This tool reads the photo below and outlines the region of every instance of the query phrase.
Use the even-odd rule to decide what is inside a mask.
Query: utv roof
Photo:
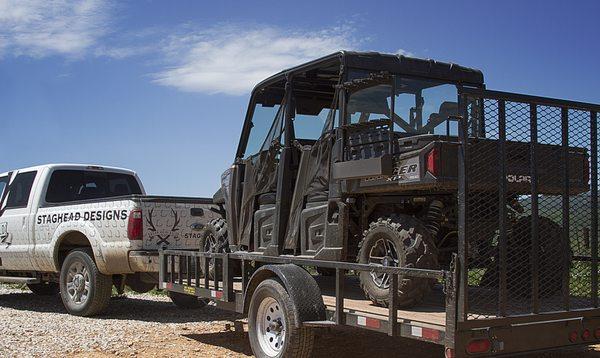
[[[450,63],[446,63],[428,59],[422,59],[393,54],[384,54],[376,52],[359,52],[341,51],[329,55],[280,72],[264,80],[257,85],[255,89],[261,88],[272,83],[280,81],[287,76],[305,72],[316,69],[338,65],[343,65],[350,68],[377,71],[387,71],[391,73],[426,77],[450,81],[479,86],[484,84],[483,73],[479,70]]]

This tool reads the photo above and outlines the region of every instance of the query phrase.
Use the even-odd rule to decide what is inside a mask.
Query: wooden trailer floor
[[[409,308],[398,310],[398,321],[405,323],[418,322],[426,325],[445,326],[446,319],[444,297],[441,286],[436,286],[426,297],[422,304]],[[377,306],[365,297],[363,290],[360,287],[359,282],[357,277],[347,277],[345,284],[345,294],[344,307],[346,312],[353,313],[359,313],[376,318],[383,319],[387,319],[388,315],[388,308]],[[314,276],[323,293],[323,299],[325,304],[329,310],[335,310],[335,277]]]

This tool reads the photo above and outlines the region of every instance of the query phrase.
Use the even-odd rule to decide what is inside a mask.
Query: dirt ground
[[[252,357],[246,331],[235,331],[232,322],[242,320],[240,316],[211,307],[195,311],[182,311],[171,304],[166,296],[136,295],[123,299],[113,300],[104,315],[96,318],[72,317],[65,312],[59,297],[40,297],[23,290],[0,288],[0,336],[0,357],[56,357],[60,356],[81,357]],[[441,346],[399,338],[390,338],[382,334],[349,328],[320,331],[315,340],[315,357],[356,357],[373,356],[422,358],[444,356]],[[597,350],[550,356],[557,357],[600,357],[600,345]]]

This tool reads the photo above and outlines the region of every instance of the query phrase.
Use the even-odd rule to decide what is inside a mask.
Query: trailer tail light
[[[427,153],[427,158],[426,163],[428,172],[435,176],[439,176],[439,152],[438,148],[434,148]]]
[[[143,230],[142,211],[138,209],[133,209],[130,213],[128,221],[128,226],[127,230],[128,234],[128,240],[142,240],[143,234]]]
[[[596,328],[594,332],[594,335],[597,340],[600,340],[600,328]]]
[[[469,342],[466,349],[468,354],[472,354],[485,353],[489,351],[491,347],[491,341],[488,339],[477,339],[470,342]]]
[[[590,339],[591,337],[591,332],[587,329],[586,329],[582,332],[581,336],[582,340],[586,341]]]
[[[578,339],[579,335],[577,331],[572,331],[569,335],[569,340],[571,343],[575,343]]]

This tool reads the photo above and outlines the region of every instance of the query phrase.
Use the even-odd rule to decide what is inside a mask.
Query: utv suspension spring
[[[433,238],[436,238],[440,229],[443,218],[443,212],[444,204],[438,200],[434,200],[430,203],[426,217],[426,226],[428,230],[432,233]]]

